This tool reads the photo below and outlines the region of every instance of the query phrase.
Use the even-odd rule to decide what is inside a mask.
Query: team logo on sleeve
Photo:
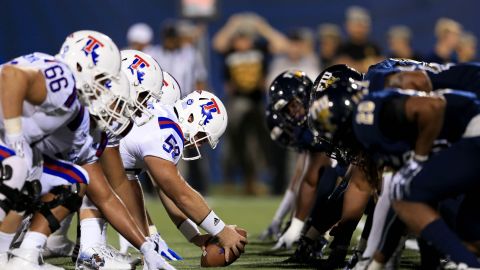
[[[130,71],[132,75],[136,72],[136,76],[138,81],[140,84],[142,83],[145,72],[140,71],[145,68],[150,66],[150,64],[138,55],[134,55],[134,59],[132,63],[128,68]],[[166,82],[164,81],[163,81],[164,83]]]
[[[98,61],[98,58],[99,54],[95,51],[99,48],[104,46],[105,45],[95,38],[89,35],[88,38],[88,40],[86,44],[83,48],[82,50],[85,54],[87,56],[91,55],[94,65],[96,65]]]
[[[216,102],[212,97],[210,101],[205,104],[201,105],[202,110],[201,111],[202,114],[205,120],[204,119],[203,125],[204,125],[208,124],[211,119],[213,119],[213,117],[212,113],[215,113],[220,114],[220,108],[219,108],[217,103]]]

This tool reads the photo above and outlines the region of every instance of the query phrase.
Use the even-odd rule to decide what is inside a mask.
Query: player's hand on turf
[[[204,249],[207,243],[212,237],[212,235],[208,234],[202,234],[204,235],[199,234],[197,235],[191,239],[191,242],[197,246],[203,249]]]
[[[286,249],[290,249],[294,243],[298,241],[300,237],[302,229],[303,229],[304,222],[294,217],[289,227],[285,232],[279,239],[275,245],[272,249],[273,250]]]
[[[260,241],[264,241],[268,239],[278,240],[280,233],[281,222],[274,220],[262,233],[259,237]]]
[[[421,161],[414,159],[416,158],[411,158],[392,176],[392,180],[390,185],[389,194],[390,199],[395,200],[400,200],[404,198],[409,194],[411,182],[416,175],[420,172],[424,165],[425,161]]]
[[[148,268],[150,270],[158,269],[173,270],[177,270],[167,262],[165,260],[161,255],[159,255],[155,249],[156,245],[150,240],[148,240],[141,246],[140,250],[144,257],[144,263]]]
[[[165,241],[160,235],[161,234],[157,233],[154,234],[149,237],[156,246],[155,248],[157,251],[157,253],[164,257],[166,259],[170,261],[171,261],[183,260],[183,258],[177,254],[174,250],[170,249]]]
[[[240,254],[244,252],[244,247],[248,242],[246,238],[236,232],[235,227],[237,226],[231,225],[226,225],[221,232],[217,234],[219,241],[220,246],[224,248],[225,252],[225,261],[229,262],[233,255],[230,254],[233,252],[237,258]]]

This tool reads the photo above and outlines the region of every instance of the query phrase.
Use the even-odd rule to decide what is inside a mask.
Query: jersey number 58
[[[172,154],[172,158],[175,158],[179,156],[180,154],[180,149],[178,145],[177,146],[177,142],[173,135],[171,134],[172,135],[168,136],[163,145],[163,149],[168,153],[170,153]]]

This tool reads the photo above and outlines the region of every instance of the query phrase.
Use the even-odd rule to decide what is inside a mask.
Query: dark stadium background
[[[146,22],[155,29],[158,43],[158,30],[165,19],[180,17],[180,0],[84,0],[80,1],[66,0],[2,0],[0,10],[0,63],[22,54],[38,51],[53,54],[57,52],[66,35],[79,29],[91,29],[103,32],[111,37],[122,49],[126,44],[126,32],[129,26],[137,22]],[[458,21],[464,28],[479,37],[480,31],[478,16],[480,9],[480,1],[474,0],[453,1],[449,0],[366,0],[362,1],[342,0],[219,0],[219,12],[217,18],[208,22],[208,40],[226,21],[231,14],[246,11],[252,11],[262,16],[274,27],[283,32],[295,27],[306,26],[315,31],[319,23],[330,22],[343,26],[345,9],[351,5],[358,5],[368,9],[372,17],[372,38],[386,49],[386,33],[389,27],[396,24],[405,24],[413,30],[413,48],[422,53],[429,53],[434,43],[434,24],[439,17],[448,17]],[[210,60],[207,64],[209,71],[209,84],[221,98],[223,94],[222,83],[222,69],[220,56],[212,51],[210,46]],[[215,162],[211,162],[212,182],[221,182],[220,166]],[[213,151],[209,158],[218,161],[218,151]]]

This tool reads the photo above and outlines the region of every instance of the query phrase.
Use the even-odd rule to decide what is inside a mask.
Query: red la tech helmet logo
[[[98,60],[98,53],[95,51],[100,47],[104,47],[104,44],[102,43],[94,37],[90,35],[86,38],[88,38],[86,45],[84,46],[82,50],[85,54],[86,56],[90,55],[92,56],[92,60],[95,66],[97,64]]]
[[[142,69],[150,66],[150,64],[148,62],[138,55],[134,55],[134,59],[132,63],[128,68],[133,76],[136,70],[137,81],[138,80],[140,84],[142,83],[145,72],[143,72],[139,69]]]
[[[201,111],[202,114],[205,118],[203,125],[208,124],[208,123],[213,117],[212,113],[217,112],[215,113],[220,114],[220,109],[218,105],[215,100],[216,99],[211,98],[211,100],[205,104],[201,105],[202,110]]]

